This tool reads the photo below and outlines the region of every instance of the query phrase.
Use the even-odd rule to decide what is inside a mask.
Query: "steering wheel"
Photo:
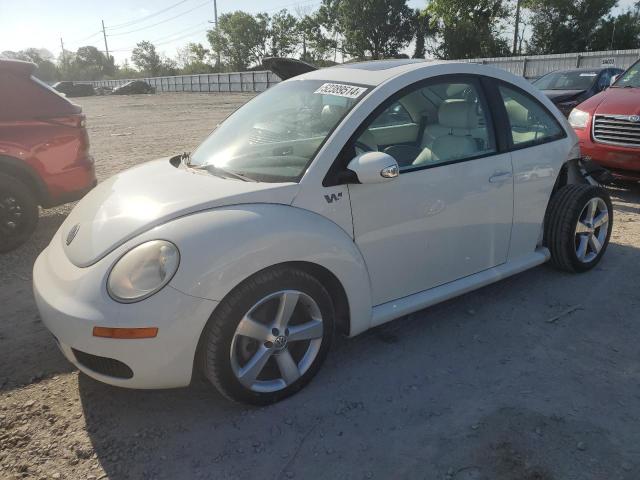
[[[356,141],[354,144],[354,148],[356,149],[356,154],[360,154],[372,151],[374,151],[374,149],[364,143],[360,141]],[[357,151],[360,150],[360,152]]]

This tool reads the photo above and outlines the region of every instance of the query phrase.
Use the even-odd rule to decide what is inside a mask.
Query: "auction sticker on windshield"
[[[357,98],[365,92],[367,88],[349,85],[345,84],[329,83],[325,83],[313,93],[339,96],[353,99]]]

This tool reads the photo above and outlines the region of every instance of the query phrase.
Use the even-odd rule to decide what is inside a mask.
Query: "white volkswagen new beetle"
[[[273,403],[299,390],[315,375],[327,354],[335,331],[349,336],[551,260],[562,269],[579,272],[592,268],[606,251],[612,226],[612,206],[606,191],[595,185],[581,164],[576,136],[554,105],[525,80],[493,68],[472,64],[399,61],[394,60],[344,65],[310,72],[283,82],[254,98],[217,127],[195,152],[142,164],[103,182],[77,205],[34,265],[34,290],[41,316],[67,358],[88,375],[112,385],[137,388],[185,387],[199,369],[227,398],[255,404]]]

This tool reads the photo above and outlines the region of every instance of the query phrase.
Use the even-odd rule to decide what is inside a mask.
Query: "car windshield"
[[[298,181],[328,136],[354,106],[368,91],[367,87],[342,83],[333,83],[316,80],[291,80],[273,87],[258,96],[239,109],[217,127],[192,155],[189,165],[205,168],[258,181],[271,182]]]
[[[534,82],[533,83],[539,90],[585,90],[590,88],[595,81],[598,75],[598,71],[564,71],[562,72],[553,72],[542,77]]]
[[[624,73],[617,80],[614,85],[616,87],[640,88],[640,62],[638,62],[633,65]]]

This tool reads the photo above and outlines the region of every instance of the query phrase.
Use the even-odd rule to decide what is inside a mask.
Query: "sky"
[[[105,24],[108,46],[117,63],[121,63],[130,56],[132,48],[141,40],[149,40],[155,44],[158,51],[168,56],[174,56],[177,49],[191,42],[200,42],[206,45],[206,30],[210,28],[214,15],[213,0],[0,0],[0,51],[11,50],[15,51],[31,47],[48,49],[57,57],[61,51],[60,38],[64,43],[64,49],[74,51],[82,45],[93,45],[104,51],[104,43],[101,20]],[[321,0],[217,0],[218,15],[235,10],[243,10],[251,13],[266,12],[272,14],[285,7],[294,13],[298,8],[310,12],[318,7]],[[426,5],[426,0],[408,0],[411,7],[418,8]],[[635,0],[620,0],[618,9],[623,9],[633,4]]]

